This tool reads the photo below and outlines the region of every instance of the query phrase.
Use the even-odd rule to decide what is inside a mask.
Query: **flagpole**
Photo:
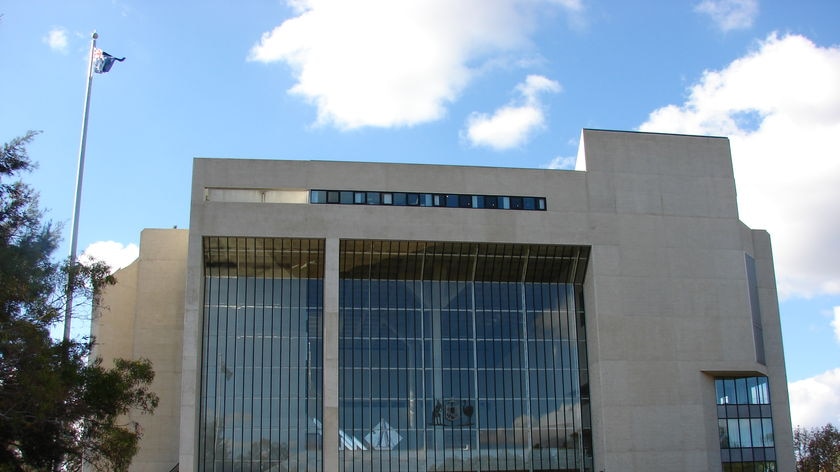
[[[64,325],[63,341],[69,341],[71,324],[73,299],[73,291],[75,283],[75,269],[78,240],[78,229],[85,156],[86,140],[93,73],[93,62],[98,34],[94,31],[91,37],[91,42],[83,116],[78,162],[76,187],[75,192],[75,201],[72,219],[71,245],[70,249]]]

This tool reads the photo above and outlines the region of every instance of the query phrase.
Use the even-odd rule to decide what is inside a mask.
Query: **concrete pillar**
[[[323,420],[322,439],[323,471],[338,471],[338,378],[339,366],[338,361],[339,351],[338,347],[339,333],[338,305],[339,287],[339,238],[326,238],[325,245],[324,299],[323,334]]]

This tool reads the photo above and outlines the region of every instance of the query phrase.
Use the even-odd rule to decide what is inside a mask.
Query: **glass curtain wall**
[[[585,320],[582,299],[582,286],[589,248],[569,246],[345,240],[340,243],[339,318],[339,466],[342,471],[509,470],[589,471],[592,463]]]
[[[324,240],[217,237],[206,237],[204,243],[203,334],[198,453],[199,471],[321,471],[322,325]]]

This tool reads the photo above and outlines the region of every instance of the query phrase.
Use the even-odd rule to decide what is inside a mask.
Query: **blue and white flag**
[[[111,68],[116,60],[120,62],[125,61],[125,57],[119,58],[115,57],[100,49],[96,48],[94,52],[94,72],[102,74],[108,72]]]

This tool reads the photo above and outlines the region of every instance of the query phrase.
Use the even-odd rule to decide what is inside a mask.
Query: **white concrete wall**
[[[95,353],[102,358],[106,365],[112,365],[114,358],[149,359],[153,365],[156,377],[150,389],[160,397],[160,403],[153,416],[130,414],[125,421],[135,421],[141,425],[143,432],[139,451],[130,468],[134,472],[168,472],[178,461],[178,444],[181,395],[180,391],[186,261],[187,230],[146,229],[141,234],[139,258],[129,266],[115,273],[117,284],[105,289],[92,326],[92,332],[99,342]]]

